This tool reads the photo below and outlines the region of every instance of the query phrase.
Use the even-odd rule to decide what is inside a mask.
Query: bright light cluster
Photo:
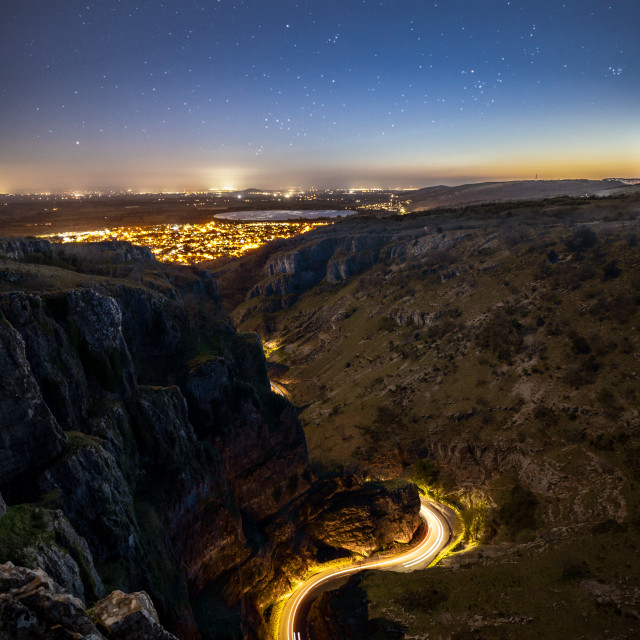
[[[61,242],[95,242],[107,240],[124,240],[136,245],[148,246],[160,261],[190,265],[226,256],[239,256],[268,242],[278,238],[289,238],[329,223],[301,221],[235,223],[213,220],[204,224],[167,224],[148,226],[123,227],[81,232],[68,232],[42,237]]]

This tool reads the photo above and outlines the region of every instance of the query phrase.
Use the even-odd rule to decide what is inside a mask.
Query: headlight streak
[[[396,566],[411,570],[421,564],[431,561],[445,545],[445,531],[444,518],[428,503],[422,502],[420,514],[427,527],[427,532],[424,538],[417,547],[398,556],[384,559],[359,561],[353,565],[339,570],[328,570],[311,578],[306,582],[292,595],[283,612],[283,617],[286,621],[286,627],[281,623],[279,636],[280,640],[303,640],[301,632],[294,630],[300,606],[310,592],[330,580],[356,573],[364,569],[386,568]]]

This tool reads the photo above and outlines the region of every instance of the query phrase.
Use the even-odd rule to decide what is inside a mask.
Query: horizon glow
[[[85,190],[184,191],[255,188],[328,188],[425,186],[491,180],[628,177],[640,176],[640,38],[640,5],[634,0],[542,0],[535,2],[497,0],[433,2],[370,0],[257,2],[222,0],[212,3],[173,0],[106,3],[24,0],[5,10],[0,27],[0,193]]]

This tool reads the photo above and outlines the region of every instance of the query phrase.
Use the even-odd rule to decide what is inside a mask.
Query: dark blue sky
[[[640,173],[640,3],[636,0],[479,0],[417,1],[359,0],[285,1],[100,0],[22,0],[2,3],[0,18],[0,191],[98,188],[171,189],[236,187],[343,186],[419,186],[494,178],[547,177],[601,177]]]

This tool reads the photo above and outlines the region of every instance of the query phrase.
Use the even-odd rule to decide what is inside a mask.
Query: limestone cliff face
[[[366,270],[378,261],[380,248],[392,237],[384,235],[337,235],[305,242],[292,242],[291,249],[272,255],[263,267],[265,279],[256,284],[249,292],[248,298],[260,296],[265,297],[282,296],[299,294],[326,279],[329,282],[339,282]]]
[[[230,606],[241,603],[247,637],[264,637],[262,614],[265,608],[314,562],[322,548],[366,554],[394,540],[408,540],[417,526],[416,497],[408,490],[372,489],[353,479],[313,485],[303,432],[292,405],[271,392],[264,355],[257,335],[236,333],[222,311],[215,282],[208,273],[160,266],[147,253],[122,243],[101,243],[95,248],[12,242],[0,246],[6,256],[0,306],[0,490],[8,506],[0,512],[0,559],[43,569],[75,597],[90,603],[114,589],[129,592],[144,590],[152,600],[163,623],[181,638],[199,638],[198,623],[191,610],[191,599],[212,581],[218,581]],[[59,269],[60,259],[74,270]],[[22,541],[18,530],[30,532]],[[71,286],[57,286],[71,278]],[[340,513],[349,514],[342,525]]]
[[[66,441],[66,436],[59,426],[43,398],[26,354],[25,341],[17,330],[7,322],[4,316],[0,316],[0,477],[6,482],[19,477],[30,470],[42,466],[54,458],[62,449]]]
[[[451,267],[449,252],[471,236],[467,231],[450,231],[445,234],[434,233],[419,224],[397,225],[395,233],[386,233],[384,224],[379,221],[367,223],[362,220],[347,221],[336,228],[327,227],[284,241],[277,251],[265,255],[261,272],[253,273],[246,283],[239,285],[246,295],[246,302],[233,312],[232,317],[239,324],[262,312],[271,313],[292,307],[303,293],[319,285],[333,285],[347,281],[367,271],[378,264],[401,264],[430,257],[430,264],[421,275],[436,274],[446,281],[467,271],[464,266]],[[412,310],[402,307],[391,310],[393,317],[403,326],[410,322],[420,327],[427,326],[436,319],[422,310]],[[223,269],[219,276],[233,278],[232,271]]]

